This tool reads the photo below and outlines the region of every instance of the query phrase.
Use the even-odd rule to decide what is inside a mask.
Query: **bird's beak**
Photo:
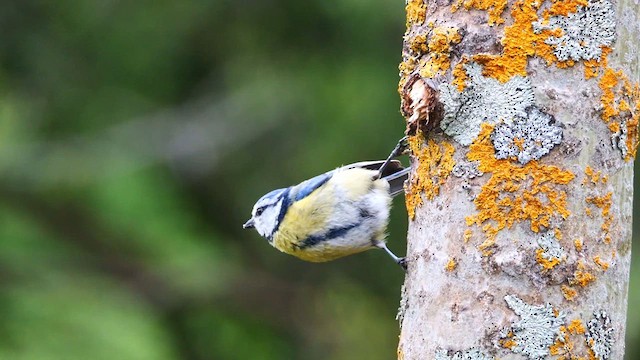
[[[254,228],[255,226],[254,220],[255,219],[251,218],[243,224],[243,228],[245,229]]]

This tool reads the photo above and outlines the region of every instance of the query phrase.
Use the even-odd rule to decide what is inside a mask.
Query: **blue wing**
[[[332,177],[332,173],[325,173],[307,180],[294,187],[294,191],[292,191],[293,200],[296,201],[302,200],[324,184]]]
[[[296,186],[292,189],[291,194],[293,201],[298,201],[305,198],[328,181],[337,170],[341,170],[357,168],[362,168],[370,170],[378,170],[385,161],[367,161],[359,162],[343,166],[338,169],[327,172],[305,181]],[[383,173],[383,177],[393,174],[402,170],[402,165],[399,161],[393,160],[389,164]]]

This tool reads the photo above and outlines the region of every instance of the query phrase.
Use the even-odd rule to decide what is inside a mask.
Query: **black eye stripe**
[[[276,199],[271,200],[273,201],[265,202],[263,201],[261,206],[260,206],[255,209],[255,215],[258,216],[260,215],[268,208],[276,206],[281,200],[280,198],[276,198]]]

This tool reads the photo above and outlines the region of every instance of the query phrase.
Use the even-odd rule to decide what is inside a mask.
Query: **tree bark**
[[[410,219],[407,250],[408,269],[398,316],[401,324],[398,359],[623,359],[631,243],[633,167],[637,144],[640,101],[638,42],[640,35],[640,7],[637,0],[473,0],[435,1],[407,0],[407,29],[404,38],[399,87],[412,156],[413,171],[407,189],[406,202]]]

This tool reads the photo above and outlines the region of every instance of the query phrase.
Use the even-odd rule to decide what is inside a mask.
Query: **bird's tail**
[[[408,175],[412,168],[405,168],[399,167],[401,168],[397,168],[397,171],[383,177],[390,185],[390,189],[389,191],[392,197],[394,197],[404,192],[404,182],[408,179]]]

